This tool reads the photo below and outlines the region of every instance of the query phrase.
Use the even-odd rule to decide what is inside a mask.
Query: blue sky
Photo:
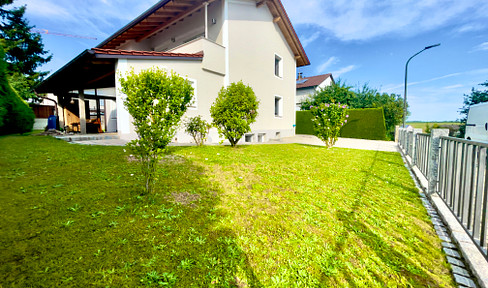
[[[337,0],[333,1],[319,0],[282,0],[292,22],[312,64],[299,69],[306,77],[331,72],[335,79],[340,79],[353,86],[366,84],[383,92],[403,94],[403,87],[405,63],[409,57],[431,44],[441,43],[441,46],[424,51],[409,63],[408,98],[411,114],[408,120],[454,120],[459,118],[458,110],[462,105],[463,95],[470,93],[472,87],[479,88],[478,84],[488,81],[488,1],[470,0],[387,0]],[[15,0],[14,6],[27,4],[26,18],[39,29],[46,29],[53,32],[92,37],[96,40],[42,34],[45,46],[53,55],[53,60],[41,69],[54,72],[84,50],[95,46],[157,2],[157,0],[86,0],[70,1],[48,0]]]

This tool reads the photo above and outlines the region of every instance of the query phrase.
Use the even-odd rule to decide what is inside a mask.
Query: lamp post
[[[403,121],[403,128],[405,128],[406,115],[407,111],[407,81],[408,65],[412,58],[413,58],[424,51],[435,47],[440,46],[440,43],[432,45],[426,47],[409,58],[405,66],[405,73],[404,92],[404,102]]]

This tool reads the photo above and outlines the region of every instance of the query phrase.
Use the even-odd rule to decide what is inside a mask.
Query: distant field
[[[415,128],[423,129],[424,132],[428,124],[430,128],[436,124],[440,126],[440,127],[444,127],[449,128],[446,126],[459,126],[460,124],[460,122],[406,122],[407,125],[411,125],[414,129]]]

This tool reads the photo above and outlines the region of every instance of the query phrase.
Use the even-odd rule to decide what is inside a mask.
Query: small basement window
[[[283,67],[282,62],[283,62],[281,57],[275,54],[275,61],[274,68],[275,76],[282,78],[283,71]]]
[[[282,117],[283,115],[283,101],[281,96],[275,96],[274,105],[274,113],[275,117]]]
[[[253,138],[254,134],[246,134],[245,137],[245,142],[247,143],[251,143]]]
[[[265,134],[266,133],[259,133],[258,136],[257,142],[259,143],[263,143],[264,142]]]

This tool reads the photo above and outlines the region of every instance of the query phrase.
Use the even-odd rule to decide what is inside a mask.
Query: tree
[[[186,122],[185,123],[185,131],[192,136],[197,146],[202,146],[206,140],[211,126],[207,121],[203,120],[201,116],[200,115],[198,116],[192,117]]]
[[[395,126],[401,123],[403,118],[403,99],[400,95],[394,94],[380,93],[378,90],[371,88],[366,84],[355,90],[350,90],[353,88],[340,80],[335,84],[321,89],[314,94],[306,101],[302,103],[301,108],[303,110],[310,110],[311,106],[317,106],[321,103],[339,103],[347,105],[350,109],[375,108],[383,108],[385,117],[385,125],[387,133],[386,137],[393,140],[394,136]]]
[[[135,73],[133,69],[127,73],[126,78],[120,78],[121,91],[127,95],[124,104],[133,119],[135,130],[138,135],[138,139],[131,141],[128,145],[141,162],[142,173],[145,179],[145,192],[152,192],[154,187],[155,179],[156,165],[161,158],[167,146],[176,133],[177,127],[193,96],[193,88],[190,82],[173,72],[169,76],[164,69],[153,68],[151,69],[143,70],[139,73]]]
[[[333,146],[339,137],[340,131],[342,127],[347,121],[348,116],[346,111],[347,105],[331,103],[333,104],[322,103],[317,106],[313,106],[310,110],[313,116],[312,120],[316,136],[322,140],[326,145],[327,149]]]
[[[23,133],[31,131],[34,123],[35,116],[32,110],[25,101],[20,98],[10,86],[7,79],[6,70],[6,63],[4,59],[5,54],[2,46],[0,44],[0,135],[18,133],[24,134]]]
[[[465,135],[467,118],[470,106],[473,105],[488,101],[488,89],[484,90],[477,90],[473,87],[470,94],[464,94],[463,106],[459,112],[462,116],[461,120],[460,118],[461,124],[459,130],[459,137],[464,138]],[[488,88],[488,80],[478,85]]]
[[[378,92],[378,90],[371,88],[365,83],[361,88],[355,91],[356,97],[355,101],[351,104],[352,108],[383,108],[385,119],[386,137],[391,140],[394,139],[395,126],[402,123],[403,117],[404,102],[401,96],[402,95],[383,93]],[[407,106],[407,112],[408,110],[408,104]]]
[[[314,94],[308,97],[301,105],[301,110],[310,110],[310,106],[318,106],[322,103],[342,103],[350,106],[356,97],[353,91],[351,91],[352,87],[343,82],[339,79],[337,82],[325,87],[320,89]]]
[[[217,128],[220,135],[228,139],[232,147],[235,147],[244,134],[251,131],[250,124],[254,123],[258,114],[257,111],[259,103],[252,88],[239,81],[238,83],[232,83],[226,88],[222,87],[217,98],[210,108],[211,116],[213,119],[213,123]]]
[[[10,4],[14,1],[6,0],[0,0],[0,15],[1,19],[0,26],[0,38],[4,40],[7,65],[7,73],[10,81],[13,87],[20,95],[24,99],[35,98],[34,89],[43,79],[47,74],[47,72],[38,72],[37,70],[41,65],[51,61],[51,55],[46,56],[48,52],[44,48],[40,34],[31,32],[31,30],[35,26],[30,26],[28,21],[24,17],[26,7],[22,6],[8,11],[2,7],[7,4]]]

